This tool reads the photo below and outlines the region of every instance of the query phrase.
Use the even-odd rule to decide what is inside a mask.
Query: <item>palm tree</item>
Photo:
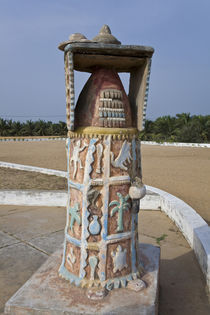
[[[8,121],[2,118],[0,118],[0,136],[6,136],[10,135],[8,133],[8,123],[7,123]]]
[[[40,120],[36,122],[35,127],[35,134],[39,136],[46,136],[47,134],[47,129],[48,127],[46,122],[42,120]]]
[[[26,123],[23,123],[22,134],[24,136],[34,136],[35,122],[31,121],[32,120],[27,120]]]
[[[21,125],[20,121],[13,121],[10,127],[10,128],[9,132],[11,136],[21,136],[22,127],[22,123]]]
[[[71,231],[73,231],[73,227],[75,220],[78,224],[79,226],[81,223],[80,214],[78,213],[79,209],[79,203],[77,203],[72,207],[70,207],[69,212],[70,216],[71,214],[70,227]]]
[[[167,116],[163,116],[156,119],[154,127],[154,131],[161,139],[162,140],[166,141],[169,137],[173,135],[175,127],[175,118],[169,115]]]
[[[118,223],[117,232],[123,232],[123,212],[129,210],[129,209],[131,205],[126,201],[129,199],[129,195],[126,195],[124,198],[121,193],[118,192],[117,195],[119,199],[119,201],[115,200],[111,202],[110,203],[109,205],[110,207],[115,205],[115,206],[111,211],[111,216],[113,216],[117,211],[118,213]]]
[[[61,135],[66,135],[67,133],[67,129],[66,122],[60,121],[59,120],[60,134]]]

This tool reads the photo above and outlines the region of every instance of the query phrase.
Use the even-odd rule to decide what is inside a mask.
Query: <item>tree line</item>
[[[183,142],[206,143],[210,142],[210,115],[203,116],[201,115],[190,115],[190,113],[182,113],[175,116],[162,116],[153,121],[149,120],[145,120],[145,128],[140,133],[140,139],[145,141],[168,142]],[[57,123],[42,120],[34,121],[28,120],[25,122],[6,120],[0,117],[0,136],[7,137],[24,136],[66,136],[67,132],[66,123],[61,121]]]
[[[50,121],[45,122],[47,121],[42,120],[34,121],[28,120],[25,122],[15,121],[11,120],[7,120],[0,118],[0,136],[7,137],[24,136],[66,136],[67,132],[66,122],[59,121],[58,123],[54,123]]]
[[[204,115],[206,116],[198,115],[190,115],[190,113],[182,113],[180,114],[176,114],[176,116],[169,116],[171,115],[163,116],[158,118],[154,121],[148,120],[145,121],[145,128],[140,133],[140,139],[145,141],[168,142],[201,143],[210,143],[210,115]]]

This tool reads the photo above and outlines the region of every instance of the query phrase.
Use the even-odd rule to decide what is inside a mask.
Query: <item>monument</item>
[[[110,290],[134,284],[139,287],[143,287],[144,283],[140,280],[141,274],[138,253],[138,215],[140,199],[145,196],[145,188],[142,184],[140,142],[138,138],[138,133],[142,126],[147,95],[151,60],[153,49],[148,47],[134,46],[124,46],[112,35],[108,26],[104,25],[97,36],[92,41],[88,40],[81,34],[73,34],[68,41],[60,44],[59,48],[64,51],[66,87],[66,104],[68,135],[67,143],[68,153],[68,200],[63,259],[59,272],[61,276],[77,286],[92,288],[96,288],[97,296],[103,296],[105,289]],[[75,107],[74,70],[90,72],[91,75],[81,92]],[[129,96],[127,96],[117,72],[131,72]]]
[[[69,40],[60,44],[58,48],[64,52],[66,95],[66,107],[68,134],[66,143],[67,153],[67,164],[68,196],[64,246],[50,257],[47,261],[6,304],[5,313],[10,314],[157,314],[158,300],[159,249],[151,245],[139,244],[138,235],[138,214],[140,206],[140,199],[144,197],[146,190],[142,182],[141,165],[141,144],[139,138],[139,132],[143,127],[147,102],[151,61],[154,49],[150,47],[123,45],[112,35],[109,27],[104,25],[97,36],[89,41],[84,35],[77,33],[70,36]],[[75,105],[74,70],[88,72],[90,76]],[[127,96],[118,73],[125,72],[130,74],[129,92]]]

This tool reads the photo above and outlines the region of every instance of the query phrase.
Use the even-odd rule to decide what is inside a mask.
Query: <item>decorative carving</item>
[[[72,266],[76,261],[76,256],[74,254],[72,246],[70,249],[70,252],[67,256],[67,261],[71,267],[71,268],[74,266]]]
[[[89,226],[89,230],[92,235],[96,235],[100,233],[101,227],[99,222],[98,221],[98,217],[97,215],[93,215],[93,219],[90,224]]]
[[[96,206],[95,204],[97,199],[100,194],[100,192],[96,189],[92,189],[92,187],[90,187],[90,189],[87,194],[87,198],[89,203],[90,203],[90,207],[94,207]]]
[[[123,164],[126,162],[130,163],[132,159],[130,152],[131,146],[131,144],[127,142],[127,140],[126,139],[123,143],[122,147],[116,159],[114,161],[114,154],[115,153],[111,152],[111,163],[113,167],[115,167],[119,168],[123,170],[127,170],[128,168]]]
[[[119,131],[119,128],[111,128],[113,129],[102,127],[104,128],[99,127],[90,126],[88,127],[82,128],[84,127],[77,128],[77,138],[84,139],[90,138],[91,139],[95,137],[97,134],[97,138],[104,139],[109,135],[110,136],[112,140],[125,140],[132,141],[132,139],[134,139],[138,138],[138,133],[136,128],[121,128]],[[69,131],[68,132],[68,137],[74,139],[75,139],[75,132]]]
[[[112,255],[114,267],[113,272],[115,273],[119,270],[120,272],[123,268],[127,268],[128,266],[126,261],[127,253],[127,249],[122,249],[121,245],[118,245],[116,251],[112,251],[111,255]]]
[[[96,173],[100,174],[101,172],[101,162],[103,150],[103,146],[100,142],[99,145],[98,143],[96,147],[97,149],[97,164]]]
[[[84,177],[83,181],[84,187],[83,192],[83,196],[85,196],[83,200],[83,211],[82,224],[84,228],[83,229],[81,240],[82,244],[86,245],[87,244],[87,240],[90,234],[88,228],[89,222],[88,218],[90,214],[89,210],[90,202],[88,196],[88,192],[90,191],[91,183],[90,175],[93,169],[92,165],[94,161],[94,153],[96,149],[95,144],[98,140],[99,139],[93,138],[89,141],[89,145],[86,156],[85,163]],[[87,258],[88,254],[86,246],[81,246],[80,270],[80,278],[84,278],[86,276],[86,272],[85,268],[87,264]]]
[[[73,163],[74,169],[73,178],[77,177],[76,176],[78,166],[78,162],[81,170],[83,168],[82,163],[79,156],[79,153],[83,151],[88,145],[87,146],[86,142],[82,148],[80,148],[80,142],[82,141],[78,140],[74,146],[73,153],[72,158],[71,156],[70,163],[74,162]]]
[[[97,266],[98,262],[98,258],[95,256],[90,256],[88,262],[89,260],[89,264],[91,269],[90,278],[90,280],[94,280],[95,278],[95,270]]]
[[[70,224],[70,228],[72,232],[73,230],[73,228],[75,221],[78,223],[79,226],[81,224],[81,220],[79,212],[78,214],[79,208],[79,203],[74,203],[76,204],[72,207],[70,207],[69,212],[69,213],[71,217]]]
[[[100,123],[101,127],[121,127],[125,125],[125,116],[124,105],[122,101],[123,98],[122,93],[120,90],[112,89],[102,90],[100,97],[100,102],[99,113]]]
[[[111,202],[110,203],[109,205],[110,207],[115,205],[115,206],[111,211],[111,216],[113,216],[117,211],[118,213],[118,223],[117,232],[123,232],[123,212],[129,210],[129,209],[131,205],[126,201],[129,199],[129,195],[126,195],[124,198],[121,193],[118,192],[117,195],[119,199],[119,201],[115,200]]]

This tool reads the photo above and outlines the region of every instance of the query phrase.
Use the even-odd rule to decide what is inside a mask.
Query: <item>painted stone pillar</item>
[[[138,133],[142,126],[147,98],[150,67],[153,48],[141,46],[124,46],[112,35],[108,26],[104,26],[97,37],[90,41],[80,34],[73,34],[68,42],[60,43],[59,48],[65,51],[66,94],[68,136],[67,140],[68,174],[68,199],[63,258],[59,271],[61,276],[77,286],[111,290],[115,288],[126,287],[129,282],[136,281],[141,277],[140,263],[138,257],[138,221],[139,201],[145,194],[145,188],[141,180],[141,161],[140,142],[138,138]],[[74,70],[87,71],[92,74],[81,92],[75,107],[74,84]],[[129,96],[127,96],[117,72],[130,72],[130,83]]]

